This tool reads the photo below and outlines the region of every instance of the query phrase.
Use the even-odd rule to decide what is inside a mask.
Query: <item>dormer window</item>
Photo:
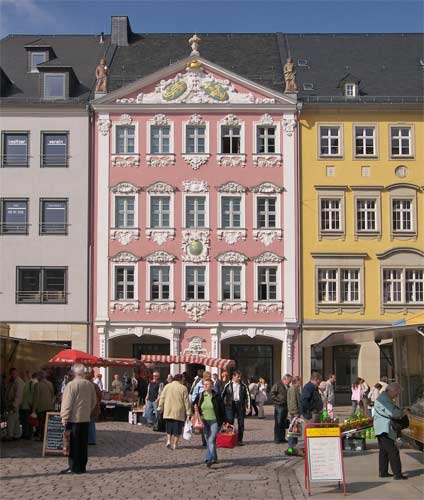
[[[65,74],[51,73],[44,73],[44,99],[65,99]]]
[[[30,52],[30,72],[34,73],[38,73],[38,70],[37,65],[46,62],[48,59],[48,53],[46,52],[34,51],[35,52]]]
[[[344,86],[344,93],[345,97],[356,97],[357,95],[357,84],[353,83],[346,83]]]

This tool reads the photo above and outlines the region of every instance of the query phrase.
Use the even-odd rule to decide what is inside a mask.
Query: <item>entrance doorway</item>
[[[270,384],[273,379],[273,345],[230,345],[230,359],[236,360],[236,368],[242,372],[242,377],[243,381],[253,377],[257,379],[261,376]]]
[[[336,378],[336,391],[339,392],[350,393],[352,384],[358,376],[358,356],[360,347],[355,345],[346,345],[344,346],[335,346],[333,349],[333,360]]]
[[[193,381],[197,375],[197,371],[200,369],[206,370],[205,369],[205,365],[201,364],[196,364],[192,363],[194,364],[189,364],[188,363],[186,372],[187,371],[192,382]]]

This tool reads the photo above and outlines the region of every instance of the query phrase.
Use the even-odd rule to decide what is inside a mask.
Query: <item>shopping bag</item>
[[[28,424],[32,427],[37,427],[39,424],[39,420],[37,414],[33,411],[27,418],[27,420]]]
[[[203,432],[204,426],[199,410],[195,407],[195,412],[191,420],[192,428],[192,432],[195,434],[200,434]]]
[[[191,440],[192,436],[192,425],[189,418],[187,418],[187,419],[184,426],[183,435],[183,439],[189,441]]]
[[[237,445],[238,439],[238,432],[235,431],[233,426],[227,425],[228,426],[222,427],[221,432],[217,433],[216,442],[216,446],[220,448],[233,448]]]
[[[160,413],[157,413],[154,422],[153,427],[153,431],[158,432],[165,432],[165,421]]]
[[[290,425],[288,429],[288,434],[287,432],[288,437],[298,437],[302,435],[302,421],[300,418],[296,416],[292,418]]]

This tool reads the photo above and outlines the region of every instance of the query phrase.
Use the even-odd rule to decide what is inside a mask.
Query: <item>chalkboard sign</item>
[[[50,453],[63,454],[63,439],[64,427],[62,424],[61,417],[59,412],[47,412],[46,417],[44,434],[43,447],[43,457],[46,453]]]

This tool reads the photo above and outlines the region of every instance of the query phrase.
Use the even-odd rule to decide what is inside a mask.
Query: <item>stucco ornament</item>
[[[139,310],[139,305],[138,301],[130,302],[120,302],[114,301],[110,303],[110,310],[113,311],[118,311],[126,313],[129,312],[135,312]]]
[[[247,189],[246,187],[238,183],[233,181],[230,181],[225,183],[218,187],[218,191],[222,193],[245,193]]]
[[[275,121],[274,123],[273,117],[269,114],[267,113],[263,115],[262,115],[259,122],[258,123],[259,125],[270,126],[274,125]]]
[[[224,167],[245,167],[246,165],[246,158],[244,154],[239,155],[235,155],[225,154],[223,155],[218,155],[217,157],[218,165]]]
[[[121,115],[118,122],[119,125],[131,125],[132,121],[133,121],[131,116],[128,114],[121,114]]]
[[[269,182],[265,182],[255,186],[251,187],[251,191],[254,193],[270,194],[271,193],[281,193],[283,189],[279,186],[273,183]]]
[[[278,263],[282,262],[283,258],[273,252],[264,252],[259,255],[252,260],[257,263]]]
[[[201,338],[197,336],[189,338],[189,342],[188,347],[183,351],[183,355],[207,355],[207,351],[204,347],[203,349],[203,345],[206,341],[207,340]]]
[[[169,312],[173,313],[175,310],[175,302],[173,301],[147,301],[145,305],[146,314],[147,313],[155,312],[162,313]]]
[[[210,260],[209,256],[210,234],[210,230],[196,229],[186,229],[182,231],[182,260],[185,262],[206,262]],[[199,242],[201,245],[201,252],[192,252],[193,243],[195,243],[196,248],[200,248]]]
[[[149,167],[157,168],[168,167],[173,166],[175,163],[175,156],[173,155],[147,155],[146,160],[147,158],[147,163]]]
[[[223,240],[227,243],[231,245],[235,244],[236,243],[241,240],[246,240],[247,234],[247,233],[246,229],[221,229],[217,230],[217,236],[219,240]]]
[[[208,192],[209,188],[209,184],[205,181],[199,180],[186,180],[182,182],[183,186],[183,190],[184,192],[193,193],[204,193]]]
[[[138,155],[113,155],[112,158],[112,167],[137,168],[140,166],[140,160]]]
[[[111,229],[110,234],[110,238],[113,240],[119,241],[119,243],[125,246],[129,244],[132,241],[139,239],[139,229],[138,228],[134,229]]]
[[[247,312],[247,302],[245,301],[220,301],[217,303],[217,307],[218,313],[227,312],[233,313],[234,312],[241,312],[244,314],[248,313]]]
[[[283,129],[286,135],[290,137],[294,134],[294,132],[296,125],[296,120],[292,119],[283,119],[282,126],[283,124]]]
[[[277,168],[282,166],[282,164],[281,155],[254,155],[253,158],[253,162],[255,167],[270,168]]]
[[[197,126],[205,125],[206,122],[200,114],[195,113],[195,114],[192,115],[187,123],[188,125]]]
[[[282,229],[256,229],[252,231],[253,240],[260,241],[266,246],[268,246],[272,243],[277,240],[282,240]]]
[[[137,262],[142,258],[135,255],[130,252],[121,251],[109,259],[113,262],[120,263],[135,263]]]
[[[249,260],[247,256],[239,252],[232,251],[228,251],[217,256],[216,258],[218,262],[228,264],[243,264],[247,262]]]
[[[184,153],[183,158],[187,163],[193,170],[198,170],[202,165],[206,164],[208,160],[210,155],[208,154],[185,154]]]
[[[146,261],[150,263],[159,264],[172,263],[175,261],[176,257],[168,252],[159,250],[152,253],[147,256],[146,257]]]
[[[196,35],[198,34],[194,34],[189,40],[189,43],[192,50],[190,55],[193,56],[197,57],[200,55],[199,50],[199,45],[201,40],[202,39]]]
[[[169,125],[169,121],[165,114],[159,113],[161,114],[156,114],[153,119],[153,121],[154,125],[159,126],[165,126]]]
[[[161,247],[164,243],[169,240],[173,240],[175,236],[175,228],[164,229],[148,228],[144,231],[147,239],[152,240]]]
[[[241,125],[241,121],[240,120],[236,115],[232,114],[229,114],[224,117],[223,122],[224,125],[232,127],[240,126]]]
[[[275,302],[268,302],[264,303],[256,301],[255,300],[254,307],[254,311],[258,313],[267,313],[265,314],[274,313],[283,313],[283,305],[281,301]]]
[[[108,119],[98,119],[97,123],[98,129],[101,135],[106,136],[110,133],[109,132],[111,125],[111,121]]]
[[[200,320],[210,309],[210,301],[199,302],[201,301],[185,301],[180,305],[184,311],[190,318],[192,320],[196,322]]]
[[[122,182],[110,188],[111,192],[115,193],[124,194],[135,194],[139,192],[141,188],[131,183],[127,182]]]
[[[150,193],[166,194],[170,194],[176,191],[176,188],[173,186],[164,182],[157,182],[148,186],[146,190]]]

